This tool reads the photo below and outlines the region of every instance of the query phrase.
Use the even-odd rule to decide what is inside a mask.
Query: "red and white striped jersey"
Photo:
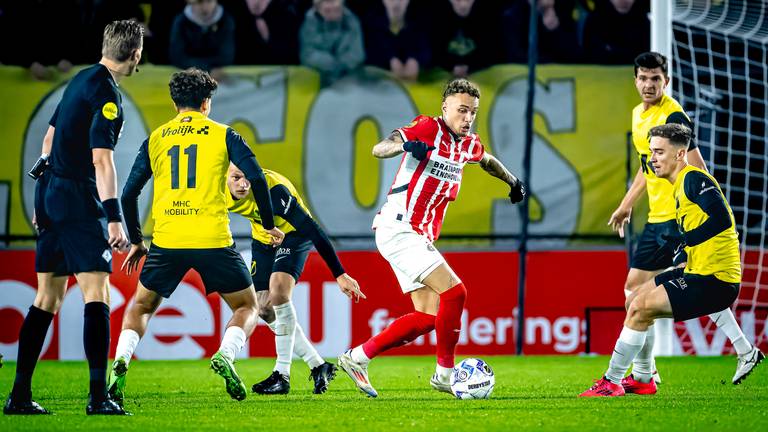
[[[452,133],[441,117],[430,117],[421,115],[417,117],[408,125],[397,130],[405,141],[418,140],[436,148],[428,153],[427,158],[420,161],[407,152],[403,155],[400,166],[390,189],[386,202],[374,220],[373,228],[385,223],[394,222],[408,223],[414,231],[432,241],[437,239],[441,229],[448,203],[455,200],[460,189],[464,165],[468,163],[477,163],[484,157],[484,149],[479,137],[474,133],[464,137],[459,137]]]

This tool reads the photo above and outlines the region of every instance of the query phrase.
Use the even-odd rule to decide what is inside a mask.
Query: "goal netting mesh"
[[[673,95],[693,117],[697,141],[710,171],[720,183],[734,213],[740,240],[743,271],[741,290],[733,309],[746,335],[765,351],[768,346],[766,319],[768,311],[768,264],[766,245],[768,190],[768,166],[766,150],[768,113],[768,0],[675,0],[672,17]],[[705,337],[713,351],[732,352],[730,344],[714,344],[715,338],[724,343],[724,338],[716,335],[714,323],[708,319],[676,325],[683,353],[702,353],[695,347],[697,338]]]

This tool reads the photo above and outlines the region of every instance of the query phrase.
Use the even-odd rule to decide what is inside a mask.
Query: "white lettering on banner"
[[[0,283],[0,310],[5,309],[9,309],[18,313],[23,317],[25,317],[36,296],[36,290],[32,287],[23,282],[12,280],[2,280]],[[0,342],[0,351],[6,360],[11,361],[15,361],[18,354],[18,334],[14,334],[12,338],[13,342],[7,343]],[[45,353],[49,346],[52,339],[53,331],[53,324],[49,328],[44,341],[41,353]]]
[[[123,116],[124,121],[121,133],[114,149],[114,159],[117,169],[118,191],[122,190],[131,170],[139,146],[148,135],[148,131],[144,123],[143,116],[131,98],[121,88]],[[66,83],[47,95],[40,103],[28,125],[24,138],[24,143],[22,167],[31,167],[40,155],[41,144],[48,128],[48,124],[66,88]],[[26,175],[21,175],[24,209],[31,227],[31,223],[34,204],[34,193],[35,181]],[[149,182],[144,188],[139,200],[140,215],[147,215],[152,198],[152,182]]]
[[[344,79],[320,91],[310,112],[305,133],[305,185],[308,200],[314,213],[330,234],[340,234],[367,235],[371,233],[371,222],[383,203],[399,165],[400,157],[379,160],[380,172],[379,178],[371,177],[368,181],[378,181],[377,201],[369,208],[363,208],[356,198],[353,178],[354,168],[355,130],[360,122],[367,119],[375,121],[379,129],[379,135],[385,137],[393,130],[404,125],[416,116],[415,107],[408,93],[397,83],[383,75],[380,79],[365,81],[364,85],[353,79]]]
[[[540,134],[535,134],[532,146],[531,161],[533,165],[531,183],[526,188],[535,194],[535,198],[542,206],[542,220],[531,221],[530,229],[532,233],[561,233],[567,235],[576,231],[582,196],[580,178],[575,169]],[[501,86],[490,110],[491,151],[514,173],[522,173],[522,158],[525,142],[525,118],[527,83],[524,78],[515,78]],[[544,117],[550,133],[574,132],[576,127],[575,118],[575,85],[572,79],[550,80],[545,86],[537,82],[535,106],[536,113]],[[495,201],[493,207],[493,233],[519,233],[521,226],[520,214],[517,206],[510,206],[507,199]],[[553,247],[566,244],[566,240],[549,242]]]
[[[498,317],[494,320],[488,317],[480,316],[475,318],[470,321],[468,317],[468,311],[464,310],[462,314],[461,323],[462,324],[458,345],[467,345],[471,342],[473,344],[482,346],[494,344],[499,345],[506,344],[508,340],[512,340],[513,335],[511,331],[514,327],[512,317]],[[375,310],[368,321],[372,336],[379,334],[397,318],[389,316],[389,310],[381,308]],[[425,345],[427,339],[422,335],[415,339],[412,343],[417,346]],[[429,334],[429,345],[436,345],[436,334],[434,330]]]
[[[554,339],[553,349],[559,353],[572,353],[578,348],[580,343],[585,342],[586,338],[585,327],[586,329],[586,322],[577,317],[571,317],[565,316],[556,318],[553,323],[547,317],[529,317],[525,319],[525,343],[529,345],[541,344],[544,345],[551,345]],[[537,339],[537,332],[541,336]]]
[[[348,349],[352,340],[351,301],[340,290],[337,282],[323,282],[323,295],[322,299],[323,309],[322,315],[323,319],[323,339],[319,341],[312,340],[311,333],[309,305],[310,301],[309,284],[305,282],[299,282],[293,292],[293,301],[298,321],[320,355],[324,357],[331,357],[336,356]]]
[[[86,358],[83,344],[84,312],[84,303],[82,293],[77,283],[70,287],[66,293],[59,312],[59,359],[64,360],[81,360]],[[121,292],[115,287],[110,284],[110,304],[111,310],[119,309],[124,303],[125,299]]]
[[[690,338],[693,349],[696,355],[707,356],[717,356],[722,355],[725,347],[727,338],[724,332],[718,329],[713,335],[710,343],[708,344],[705,329],[701,326],[701,321],[699,318],[685,321],[684,324]],[[745,312],[740,315],[740,326],[747,340],[753,343],[755,339],[755,316],[753,312]],[[679,337],[675,337],[675,342],[678,342],[676,347],[675,354],[684,354],[679,342]]]
[[[205,349],[192,338],[192,336],[213,336],[215,332],[214,316],[210,306],[203,294],[193,286],[185,282],[181,282],[171,297],[164,300],[158,312],[168,309],[172,309],[182,315],[157,315],[150,320],[146,333],[137,347],[135,354],[138,359],[191,359],[204,357]],[[158,340],[156,336],[179,336],[178,340],[166,343]]]

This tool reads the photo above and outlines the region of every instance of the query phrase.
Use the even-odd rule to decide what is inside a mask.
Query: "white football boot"
[[[367,366],[357,362],[351,357],[351,350],[349,350],[338,357],[338,366],[347,373],[361,391],[370,397],[376,398],[378,395],[377,391],[372,386],[368,377]]]
[[[756,347],[754,345],[752,350],[746,354],[738,356],[737,366],[735,374],[732,379],[732,383],[736,385],[740,384],[752,372],[756,366],[762,362],[765,357],[764,354]]]

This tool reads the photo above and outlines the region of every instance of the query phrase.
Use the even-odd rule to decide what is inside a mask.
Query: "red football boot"
[[[605,397],[624,396],[625,394],[624,388],[620,384],[615,384],[603,377],[599,380],[596,380],[594,385],[591,388],[579,395],[579,397]]]
[[[657,393],[657,386],[653,378],[647,383],[643,383],[635,379],[631,373],[630,375],[622,379],[621,384],[623,388],[625,393],[629,394],[630,393],[641,395],[651,395]]]

